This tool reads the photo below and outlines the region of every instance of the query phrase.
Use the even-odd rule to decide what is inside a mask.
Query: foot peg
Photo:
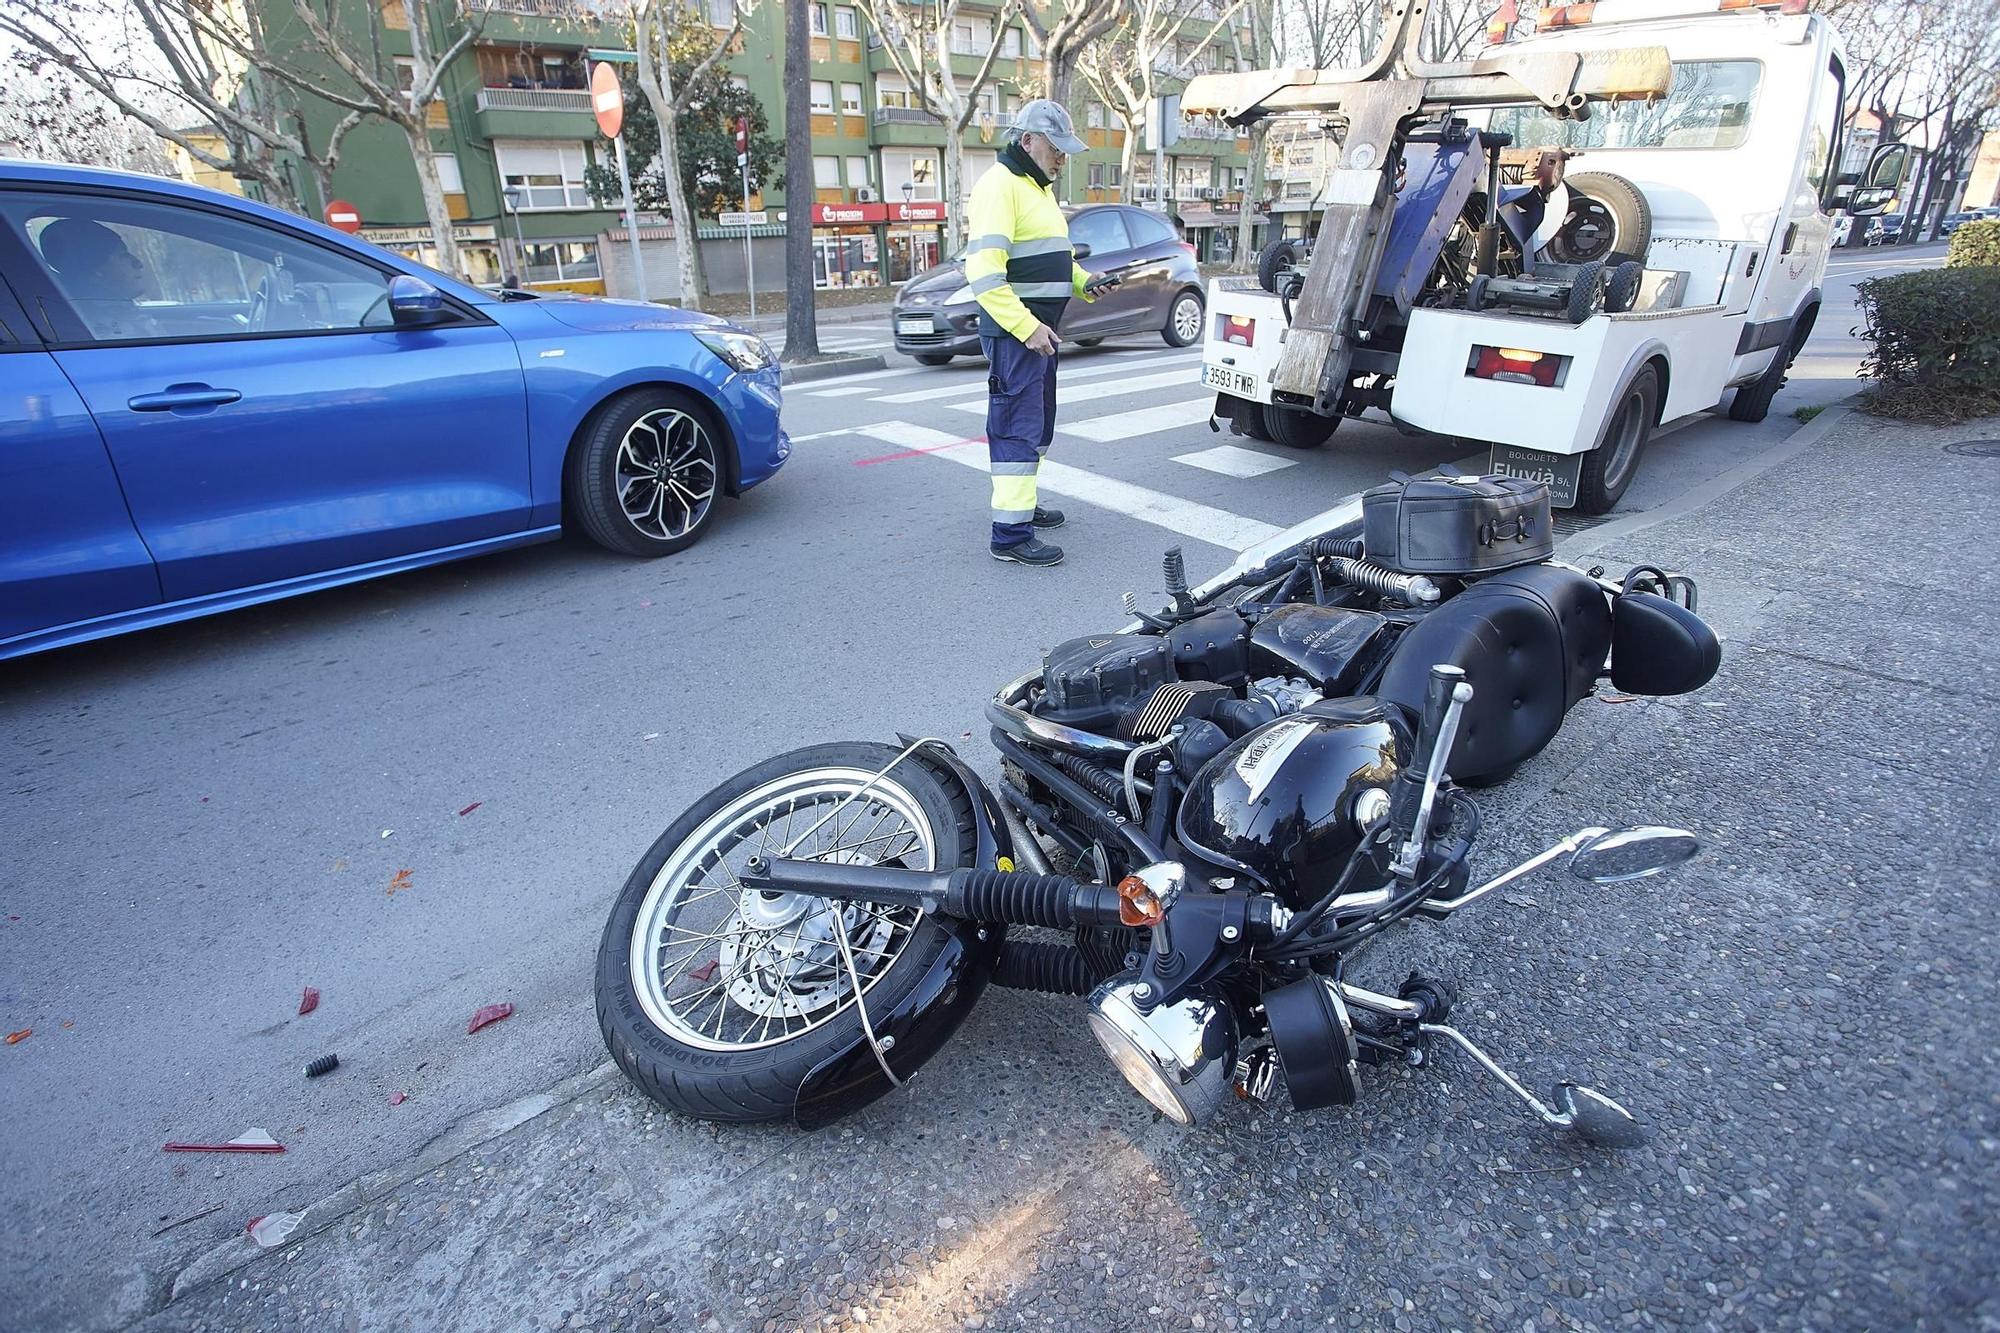
[[[1423,1023],[1418,1026],[1423,1034],[1444,1037],[1474,1058],[1477,1063],[1530,1106],[1546,1125],[1571,1132],[1593,1146],[1612,1148],[1633,1147],[1643,1143],[1649,1135],[1644,1124],[1618,1102],[1590,1088],[1565,1081],[1554,1088],[1550,1097],[1553,1107],[1532,1094],[1460,1031],[1447,1025]]]

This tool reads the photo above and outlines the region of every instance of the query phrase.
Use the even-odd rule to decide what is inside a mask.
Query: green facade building
[[[353,51],[382,68],[410,68],[409,22],[423,15],[431,51],[444,51],[472,24],[479,34],[449,65],[427,116],[466,277],[487,285],[511,276],[531,288],[619,292],[627,268],[607,252],[625,240],[622,214],[597,206],[583,182],[590,163],[609,160],[610,144],[597,132],[587,88],[594,52],[626,52],[633,36],[613,5],[592,0],[341,0],[337,9]],[[823,287],[888,286],[941,260],[943,126],[924,110],[857,6],[836,0],[810,0],[814,177],[809,201],[773,188],[752,193],[751,208],[768,211],[763,237],[782,236],[777,212],[799,201],[813,206],[817,284]],[[427,261],[435,259],[407,139],[395,125],[373,118],[350,132],[331,179],[331,194],[360,212],[363,237]],[[969,84],[991,44],[1001,52],[964,140],[966,188],[991,162],[1041,65],[1033,34],[1017,20],[1001,27],[998,6],[966,3],[956,16],[952,63]],[[1247,175],[1247,139],[1197,127],[1169,150],[1167,199],[1205,258],[1227,257]],[[1079,76],[1071,108],[1090,149],[1072,160],[1057,192],[1072,204],[1119,199],[1125,131]],[[764,0],[748,16],[727,72],[765,106],[774,134],[783,132],[783,4],[805,0]],[[268,41],[280,50],[299,36],[286,0],[250,0],[262,6]],[[1138,203],[1159,207],[1151,151],[1141,150],[1133,168]],[[322,142],[343,113],[331,104],[309,101],[304,108],[310,134]],[[706,254],[744,234],[701,219]],[[666,219],[641,215],[641,238],[656,245],[672,235]],[[733,0],[701,0],[709,22],[728,27]],[[323,211],[309,172],[292,162],[301,198]],[[712,286],[726,291],[732,282],[710,265]],[[1220,62],[1220,41],[1199,63]],[[776,287],[774,263],[759,286]]]

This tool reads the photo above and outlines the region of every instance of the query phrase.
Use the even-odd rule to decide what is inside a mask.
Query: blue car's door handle
[[[130,410],[141,412],[162,411],[222,406],[239,401],[242,396],[240,392],[232,389],[215,388],[204,384],[182,384],[172,386],[161,392],[136,396],[127,400]]]

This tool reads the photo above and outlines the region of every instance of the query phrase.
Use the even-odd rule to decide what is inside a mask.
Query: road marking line
[[[808,396],[823,397],[841,397],[871,393],[875,391],[874,386],[866,385],[856,385],[812,391]]]
[[[1156,389],[1198,387],[1198,380],[1181,370],[1173,370],[1103,383],[1066,384],[1059,381],[1057,391],[1058,407]],[[981,415],[988,409],[984,399],[975,402],[949,404],[949,409]],[[1207,401],[1212,409],[1213,400],[1211,396]]]
[[[1234,552],[1274,536],[1283,529],[1278,526],[1043,459],[1038,474],[1039,486],[1053,493],[1123,515]],[[865,427],[860,432],[888,444],[905,446],[904,456],[928,455],[983,472],[989,469],[982,438],[957,439],[945,431],[894,420]]]
[[[1211,417],[1214,409],[1213,398],[1205,397],[1196,399],[1090,418],[1058,425],[1058,434],[1095,443],[1111,443],[1160,431],[1204,423]]]
[[[1172,457],[1174,461],[1226,476],[1242,479],[1251,478],[1298,465],[1298,459],[1282,458],[1232,445],[1224,444],[1207,449]]]
[[[1059,384],[1082,379],[1125,374],[1137,368],[1174,364],[1191,364],[1190,359],[1179,356],[1162,356],[1153,358],[1102,364],[1093,364],[1072,371],[1066,364],[1058,368]],[[985,394],[988,389],[983,378],[931,388],[882,395],[871,400],[883,404],[907,404],[970,394]]]

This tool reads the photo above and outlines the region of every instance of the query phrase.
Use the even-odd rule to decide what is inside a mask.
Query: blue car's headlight
[[[774,365],[776,359],[768,345],[760,338],[748,333],[729,329],[704,329],[695,332],[694,336],[705,346],[736,371],[748,373]]]

